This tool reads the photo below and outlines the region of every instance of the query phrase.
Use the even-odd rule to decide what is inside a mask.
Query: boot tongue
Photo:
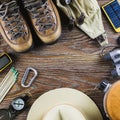
[[[8,7],[9,11],[14,11],[16,7],[14,6],[16,6],[16,2],[14,0],[13,2],[9,2]]]
[[[25,4],[30,3],[38,3],[42,5],[43,4],[48,0],[22,0]]]
[[[18,13],[18,7],[16,5],[16,1],[12,0],[14,1],[11,1],[7,3],[5,2],[1,4],[0,9],[1,13],[0,11],[0,16],[3,16],[3,18],[7,16],[7,17],[11,17],[12,15],[12,14],[16,13],[14,14]]]
[[[5,2],[7,3],[11,1],[12,0],[0,0],[0,4],[1,4]]]
[[[48,0],[36,0],[39,1],[40,5],[42,5]]]
[[[48,0],[40,0],[42,1],[42,5],[43,4]]]
[[[30,11],[34,8],[34,9],[38,9],[44,4],[46,4],[44,3],[48,0],[23,0],[24,5],[26,9]]]
[[[13,11],[15,9],[16,3],[15,1],[10,1],[12,2],[5,2],[1,4],[0,5],[0,11],[8,9],[7,10],[9,11]]]
[[[16,6],[16,2],[14,0],[13,2],[9,2],[8,5],[8,9],[7,13],[8,17],[11,17],[13,13],[14,14],[18,13],[18,6]]]

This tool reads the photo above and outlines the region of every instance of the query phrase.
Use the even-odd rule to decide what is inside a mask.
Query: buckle
[[[81,12],[81,14],[79,18],[78,19],[78,24],[81,25],[84,23],[85,16],[83,12]]]
[[[26,88],[31,86],[31,85],[36,78],[38,74],[37,70],[31,67],[28,67],[25,72],[22,79],[21,84],[22,87],[26,87]],[[34,75],[31,79],[28,84],[25,84],[27,79],[30,72],[31,71],[33,71]]]
[[[102,34],[96,38],[96,39],[100,45],[100,46],[104,47],[108,45],[108,41],[106,33],[104,33]]]

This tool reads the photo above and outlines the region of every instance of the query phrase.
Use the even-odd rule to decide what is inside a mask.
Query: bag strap
[[[59,8],[63,11],[68,18],[69,20],[69,24],[68,28],[71,30],[74,26],[75,23],[77,23],[81,25],[82,23],[83,25],[84,19],[85,17],[83,12],[81,10],[79,6],[79,4],[77,0],[73,0],[69,3],[71,4],[64,4],[65,2],[64,1],[66,0],[56,0],[56,3]],[[72,9],[73,8],[75,8],[78,12],[79,10],[79,16],[77,15],[76,14]],[[64,2],[61,2],[62,1]]]
[[[101,46],[104,47],[108,45],[108,39],[106,33],[104,33],[102,34],[96,38],[96,39]]]
[[[80,25],[82,25],[84,22],[85,16],[84,12],[80,9],[80,6],[78,0],[74,0],[74,2],[72,2],[72,6],[71,7],[73,6],[77,11],[77,15],[74,10],[74,14],[76,15],[76,23]]]

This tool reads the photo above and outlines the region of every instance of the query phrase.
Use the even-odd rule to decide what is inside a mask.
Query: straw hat
[[[39,97],[33,104],[28,114],[27,120],[103,120],[102,116],[99,110],[96,105],[88,96],[81,92],[77,90],[69,88],[61,88],[53,90],[47,92]]]

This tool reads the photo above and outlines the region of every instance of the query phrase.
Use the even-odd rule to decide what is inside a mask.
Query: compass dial
[[[22,110],[24,108],[25,104],[24,100],[20,98],[17,98],[13,100],[11,104],[14,109],[20,111],[18,110]]]

